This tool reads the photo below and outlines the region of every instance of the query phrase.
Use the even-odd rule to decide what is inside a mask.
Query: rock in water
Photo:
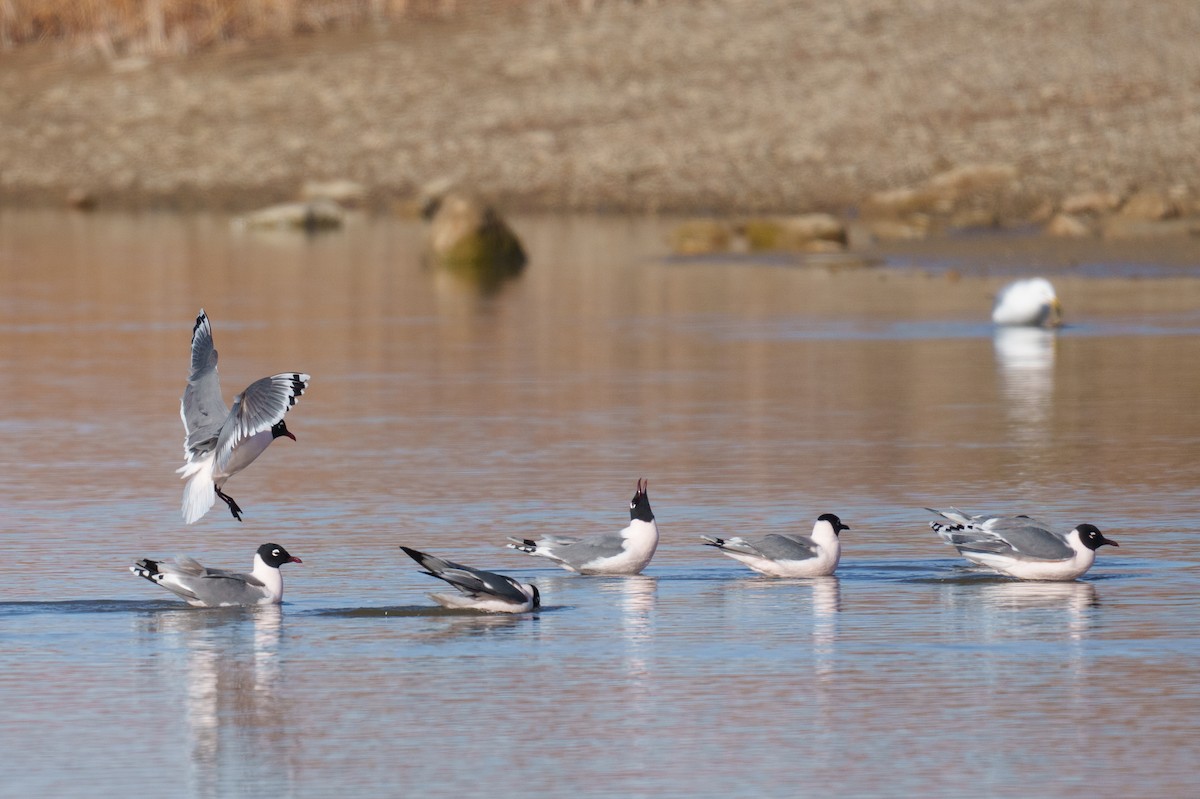
[[[425,216],[430,219],[427,237],[428,254],[433,263],[484,285],[494,284],[520,273],[528,260],[518,237],[494,209],[477,198],[458,192],[451,192],[431,201],[425,210]]]
[[[315,200],[308,202],[283,203],[258,210],[235,220],[235,224],[242,227],[254,228],[296,229],[311,232],[340,228],[344,220],[344,212],[340,205],[330,200]]]

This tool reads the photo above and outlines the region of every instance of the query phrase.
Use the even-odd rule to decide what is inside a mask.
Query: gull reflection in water
[[[990,608],[1000,611],[1020,611],[1040,609],[1051,610],[1060,609],[1065,611],[1066,631],[1071,639],[1079,641],[1087,631],[1092,619],[1091,609],[1099,605],[1096,589],[1091,583],[1079,581],[1067,582],[1014,581],[991,582],[980,587],[981,600]]]
[[[537,625],[529,627],[530,622],[537,618],[536,614],[511,614],[483,613],[475,611],[452,611],[427,618],[434,622],[426,636],[431,640],[450,640],[462,638],[476,638],[481,635],[489,635],[521,628],[532,629],[536,635]]]
[[[622,612],[621,623],[624,636],[628,641],[647,641],[652,635],[652,611],[654,607],[657,585],[657,578],[641,575],[636,575],[615,579],[605,580],[600,589],[602,593],[618,595]]]
[[[295,769],[289,759],[287,704],[279,694],[280,680],[279,644],[282,627],[282,609],[277,605],[248,608],[168,611],[150,616],[145,631],[176,640],[186,663],[181,673],[174,658],[160,659],[171,681],[184,677],[186,720],[192,755],[189,795],[220,796],[248,792],[292,793]]]
[[[814,662],[814,675],[819,684],[831,680],[835,675],[836,616],[840,609],[840,584],[837,576],[826,576],[812,579],[812,592],[813,626],[812,631]]]
[[[644,691],[649,691],[649,679],[640,679],[649,676],[649,666],[647,662],[645,648],[652,640],[654,632],[654,622],[653,613],[658,582],[656,578],[642,575],[605,579],[600,584],[600,592],[618,600],[620,609],[620,626],[622,637],[627,645],[625,650],[626,672],[636,679],[632,683]]]
[[[994,335],[994,347],[1002,391],[1011,425],[1018,440],[1024,444],[1034,444],[1044,441],[1053,393],[1056,335],[1055,331],[1030,327],[998,327]]]
[[[1025,672],[1030,678],[1054,683],[1054,691],[1061,697],[1060,714],[1084,719],[1091,711],[1091,692],[1094,688],[1086,652],[1085,640],[1094,623],[1100,603],[1095,587],[1087,582],[1000,581],[979,586],[981,599],[986,613],[993,623],[990,637],[1020,647],[1032,640],[1051,644],[1060,642],[1050,663],[1040,654]],[[1075,754],[1083,760],[1091,755],[1081,741],[1075,741]],[[997,674],[997,681],[1007,678]]]

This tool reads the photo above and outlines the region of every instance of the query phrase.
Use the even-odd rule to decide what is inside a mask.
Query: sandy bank
[[[1002,163],[1016,172],[1006,200],[1015,214],[1087,189],[1128,193],[1149,186],[1189,203],[1200,193],[1200,5],[1188,0],[1141,3],[1057,0],[800,3],[762,0],[635,3],[613,1],[585,13],[537,3],[529,10],[310,37],[177,59],[105,62],[65,59],[43,47],[0,54],[0,204],[61,204],[70,191],[89,193],[102,206],[242,209],[294,196],[307,179],[351,179],[366,187],[368,203],[381,208],[411,198],[429,182],[450,178],[479,189],[512,210],[568,210],[717,212],[847,210],[875,191],[913,185],[959,164]]]

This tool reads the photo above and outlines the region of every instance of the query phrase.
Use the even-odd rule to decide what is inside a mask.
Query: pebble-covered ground
[[[521,11],[473,13],[468,2],[449,20],[407,20],[383,29],[344,31],[243,46],[227,45],[184,58],[66,56],[60,46],[36,45],[0,52],[0,205],[63,204],[69,195],[103,207],[248,208],[296,196],[305,180],[349,179],[365,187],[366,203],[382,208],[412,199],[429,184],[453,180],[494,198],[510,210],[677,211],[691,213],[846,211],[880,191],[916,185],[957,166],[986,164],[1003,166],[1008,206],[1023,214],[1083,192],[1108,191],[1122,199],[1147,187],[1192,210],[1200,191],[1200,4],[1193,0],[1015,0],[999,3],[970,0],[848,0],[844,2],[733,0],[635,2],[605,0],[591,4],[532,3]]]

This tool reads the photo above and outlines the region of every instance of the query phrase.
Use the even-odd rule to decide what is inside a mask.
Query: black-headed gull
[[[771,534],[758,538],[731,537],[726,539],[702,536],[706,545],[716,547],[724,554],[742,563],[758,573],[774,577],[816,577],[834,574],[840,558],[840,531],[849,529],[836,514],[826,513],[819,516],[810,535]]]
[[[473,568],[438,558],[402,545],[401,549],[425,569],[424,573],[447,582],[458,590],[459,594],[430,593],[430,597],[443,607],[455,609],[470,609],[495,613],[522,613],[538,608],[540,604],[540,593],[535,585],[521,583],[510,577]]]
[[[1003,288],[997,295],[992,314],[993,324],[1005,326],[1034,326],[1057,327],[1062,325],[1062,311],[1060,302],[1051,283],[1043,278],[1030,278],[1013,282]]]
[[[1073,580],[1081,576],[1093,565],[1097,549],[1104,545],[1118,546],[1117,542],[1108,539],[1092,524],[1080,524],[1065,534],[1052,531],[1047,523],[1026,515],[995,516],[991,515],[968,516],[955,508],[945,511],[925,508],[949,522],[931,521],[930,526],[945,542],[954,546],[968,560],[1006,575],[1027,580]]]
[[[219,497],[226,503],[235,519],[241,520],[241,507],[221,489],[228,479],[248,466],[278,437],[296,438],[284,424],[284,417],[307,388],[310,378],[308,374],[288,372],[257,380],[234,398],[232,409],[226,407],[222,398],[217,367],[218,354],[214,347],[210,322],[202,308],[194,325],[191,347],[191,371],[179,408],[185,431],[185,465],[177,470],[187,482],[184,490],[182,512],[185,523],[191,524],[203,517]]]
[[[652,559],[659,541],[659,534],[648,496],[648,481],[639,480],[634,496],[630,503],[630,524],[618,533],[604,534],[580,538],[546,536],[537,540],[510,538],[509,548],[552,560],[567,570],[587,575],[634,575],[640,573]]]
[[[252,571],[248,574],[205,567],[191,557],[179,556],[172,561],[138,560],[135,565],[129,567],[132,573],[151,581],[179,596],[194,607],[220,607],[277,604],[283,597],[283,581],[279,567],[286,562],[302,563],[301,558],[293,557],[282,545],[267,543],[259,547],[254,557]]]

